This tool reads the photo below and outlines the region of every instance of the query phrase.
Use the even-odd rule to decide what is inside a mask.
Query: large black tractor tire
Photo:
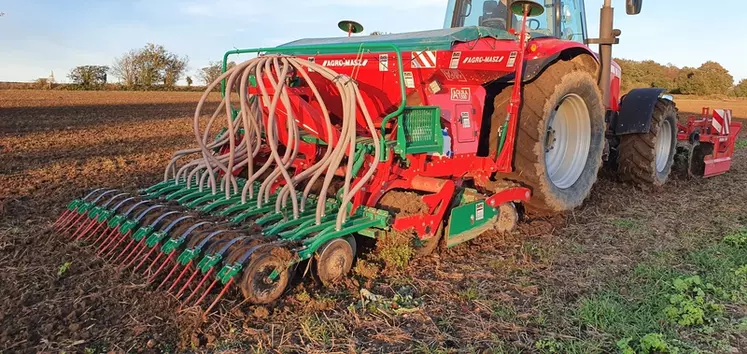
[[[618,148],[618,173],[623,180],[632,182],[642,187],[651,186],[661,186],[666,183],[671,173],[677,148],[677,111],[673,102],[661,98],[655,105],[649,132],[637,134],[629,134],[621,136],[620,144]]]
[[[546,214],[570,210],[581,205],[588,196],[597,178],[598,171],[602,163],[605,127],[603,99],[595,78],[596,64],[589,56],[580,56],[568,61],[558,61],[547,68],[534,80],[524,85],[523,96],[514,156],[514,172],[508,175],[497,175],[496,178],[507,178],[530,188],[533,194],[531,200],[525,204],[526,211],[535,214]],[[575,116],[584,126],[585,134],[576,134],[584,137],[588,148],[577,148],[578,154],[561,154],[561,156],[570,155],[566,159],[550,158],[546,156],[556,145],[555,119],[560,108],[567,112],[566,102],[574,106],[573,111],[584,113]],[[490,125],[489,150],[490,156],[497,156],[499,135],[498,131],[506,119],[506,107],[510,100],[513,87],[509,86],[496,95]],[[547,161],[560,161],[564,163],[571,163],[573,172],[559,182],[555,177],[558,170],[549,168]],[[576,141],[581,139],[565,139],[569,141]]]

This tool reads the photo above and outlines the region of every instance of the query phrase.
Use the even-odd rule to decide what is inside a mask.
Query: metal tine
[[[193,290],[187,298],[182,302],[182,306],[180,306],[180,310],[184,305],[188,304],[189,300],[193,297],[202,286],[209,277],[215,271],[212,267],[203,277],[196,287]],[[194,276],[200,270],[196,268]],[[185,286],[190,283],[189,279],[185,285]],[[179,297],[177,294],[177,298]]]
[[[147,227],[154,229],[157,227],[160,222],[164,220],[168,216],[180,213],[180,211],[170,211],[161,215]],[[140,268],[142,265],[151,255],[157,248],[160,242],[155,244],[147,254],[142,258],[140,263],[136,267],[133,272]],[[147,240],[150,235],[144,235],[142,240],[146,240],[146,247],[147,245]],[[150,269],[148,267],[148,273],[152,267],[152,264]],[[160,258],[160,253],[158,257],[156,260]],[[138,259],[136,255],[135,260]]]
[[[169,255],[166,259],[156,271],[156,272],[152,274],[149,278],[148,283],[152,282],[165,267],[167,265],[168,265],[173,258],[175,254],[175,252],[173,252],[169,254]],[[157,262],[155,262],[150,266],[152,266]],[[158,289],[159,288],[155,289],[158,290]],[[160,289],[160,284],[159,287]]]
[[[99,191],[102,191],[106,189],[104,188],[97,188],[90,192],[82,198],[79,200],[84,201],[86,201]],[[52,226],[61,228],[68,224],[66,222],[70,220],[67,216],[65,219],[66,221],[60,224],[57,222]],[[68,213],[70,218],[71,217],[76,214],[74,210],[66,210],[66,212],[62,214],[64,215]],[[59,220],[61,218],[58,218],[58,222]]]
[[[154,205],[149,207],[138,215],[134,220],[136,226],[140,222],[145,215],[153,210],[159,209],[165,207],[165,205],[158,204],[160,205]],[[112,257],[110,260],[116,259],[118,261],[126,252],[129,248],[132,243],[133,243],[134,239],[132,239],[119,255],[120,256]],[[134,206],[127,212],[125,216],[130,214],[134,209],[137,205]],[[129,235],[132,231],[132,229],[128,231]],[[144,237],[141,241],[141,243],[144,243]],[[134,252],[134,248],[130,254],[130,255]],[[113,248],[116,249],[118,245]],[[130,258],[129,256],[124,259]],[[138,247],[136,246],[135,250]]]
[[[225,294],[234,282],[234,278],[231,278],[224,286],[222,290],[220,291],[218,295],[205,311],[203,314],[203,317],[206,317],[210,312],[213,308]]]
[[[61,232],[64,233],[68,231],[79,222],[80,219],[89,214],[90,210],[90,209],[85,212],[81,214],[79,214],[78,218],[65,229]],[[92,201],[93,204],[97,203],[100,199],[109,194],[114,193],[118,191],[117,189],[110,189],[112,190],[107,190],[102,193],[98,196]],[[79,229],[81,225],[79,225]]]
[[[98,216],[92,219],[88,226],[82,233],[78,235],[75,239],[77,241],[81,239],[92,229],[94,225],[98,224],[98,227],[93,231],[94,235],[99,228],[108,221],[106,219],[100,223],[98,220]],[[129,193],[121,193],[114,196],[100,207],[104,209],[108,207],[112,202],[118,198],[129,195]],[[90,236],[85,239],[87,240],[91,237]]]

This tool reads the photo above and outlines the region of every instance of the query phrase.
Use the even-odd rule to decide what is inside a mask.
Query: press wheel
[[[325,285],[331,284],[341,279],[350,272],[355,255],[355,246],[348,240],[339,238],[329,241],[320,247],[315,256],[315,268],[318,279]]]
[[[287,269],[288,261],[268,252],[254,257],[244,270],[240,286],[241,291],[248,302],[255,304],[267,304],[273,302],[281,296],[287,287],[289,280],[289,273]],[[275,280],[270,279],[270,275],[276,271],[279,273]]]

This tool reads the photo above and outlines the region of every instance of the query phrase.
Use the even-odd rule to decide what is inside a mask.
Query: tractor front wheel
[[[642,186],[650,185],[657,186],[664,185],[668,180],[674,161],[674,156],[676,152],[677,136],[677,112],[673,102],[661,98],[655,105],[649,132],[645,133],[622,135],[618,151],[618,172],[623,180],[630,181]]]
[[[593,66],[581,56],[569,61],[560,61],[550,66],[537,78],[524,86],[523,99],[516,138],[514,158],[514,172],[506,176],[495,176],[517,182],[532,189],[533,197],[525,206],[528,212],[542,214],[566,211],[581,205],[588,195],[597,178],[598,171],[602,163],[605,125],[602,97],[595,80]],[[494,100],[494,111],[491,121],[490,156],[498,156],[497,145],[499,138],[499,129],[505,121],[506,107],[510,100],[512,86],[503,89]]]

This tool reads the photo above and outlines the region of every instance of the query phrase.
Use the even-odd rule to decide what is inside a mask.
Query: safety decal
[[[518,54],[517,51],[512,51],[510,54],[506,67],[514,67],[516,59]]]
[[[404,72],[403,75],[406,88],[415,88],[415,84],[414,77],[412,72]]]
[[[436,55],[434,51],[413,51],[412,54],[412,64],[411,64],[413,68],[435,68],[437,64],[437,59]]]
[[[389,69],[389,58],[388,54],[381,54],[379,57],[379,71],[384,72],[388,71]]]
[[[468,112],[462,112],[461,115],[461,122],[463,127],[466,128],[471,128],[470,113]]]
[[[454,52],[452,55],[449,68],[452,69],[457,69],[459,65],[462,52]]]
[[[476,221],[479,221],[484,219],[484,212],[485,204],[482,202],[481,202],[476,205]]]

